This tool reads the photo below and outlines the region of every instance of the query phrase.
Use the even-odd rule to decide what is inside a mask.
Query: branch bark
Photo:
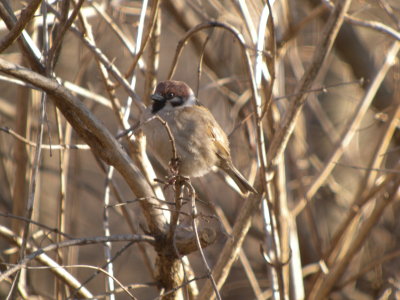
[[[55,80],[46,77],[0,58],[0,71],[36,86],[42,89],[52,96],[52,100],[80,136],[91,148],[94,154],[117,169],[125,179],[133,193],[138,197],[148,199],[140,202],[150,230],[152,234],[159,235],[165,232],[166,221],[160,211],[156,207],[160,204],[151,197],[153,193],[151,188],[139,170],[132,162],[127,154],[123,151],[118,143],[106,127],[75,97],[64,87]]]

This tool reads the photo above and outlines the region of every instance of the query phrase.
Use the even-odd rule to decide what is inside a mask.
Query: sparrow
[[[163,81],[158,83],[154,93],[151,97],[152,105],[146,109],[141,118],[141,127],[146,138],[147,146],[166,169],[173,156],[171,140],[165,125],[153,118],[157,115],[168,124],[174,140],[178,161],[178,173],[183,176],[192,177],[199,177],[205,175],[216,166],[232,178],[243,194],[250,192],[258,193],[235,167],[232,162],[228,138],[210,111],[199,103],[192,90],[184,81]]]

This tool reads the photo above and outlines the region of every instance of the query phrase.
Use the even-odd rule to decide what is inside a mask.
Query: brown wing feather
[[[209,136],[211,136],[213,140],[214,144],[216,148],[216,154],[220,157],[226,159],[230,159],[229,145],[227,143],[227,139],[225,134],[222,130],[221,128],[215,126],[215,124],[208,123],[207,129],[208,131]]]
[[[213,140],[213,144],[216,155],[220,158],[217,166],[226,172],[236,183],[244,195],[249,191],[256,193],[255,189],[251,186],[239,171],[233,166],[230,154],[229,143],[227,136],[208,109],[202,106],[191,107],[191,109],[203,110],[203,112],[197,115],[202,117],[201,122],[203,124],[207,124],[206,131],[207,129],[207,135]]]
[[[213,139],[216,150],[217,155],[225,159],[230,158],[229,142],[225,133],[219,125],[209,110],[203,106],[200,105],[195,107],[197,110],[204,111],[200,114],[203,118],[202,123],[207,125],[206,130],[208,131],[207,134]]]

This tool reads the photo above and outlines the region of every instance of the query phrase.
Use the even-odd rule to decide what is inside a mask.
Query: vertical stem
[[[15,169],[13,193],[12,210],[13,215],[18,216],[22,216],[24,213],[24,207],[26,207],[26,201],[28,182],[27,182],[28,156],[26,145],[22,142],[16,140],[14,151]],[[26,138],[27,133],[29,98],[30,94],[26,88],[20,88],[17,95],[16,108],[16,114],[19,116],[16,118],[16,127],[15,132]],[[14,233],[19,234],[21,230],[20,220],[12,219],[12,223],[11,228]],[[19,257],[15,255],[11,257],[11,263],[16,263]]]
[[[110,236],[109,212],[108,208],[110,204],[110,187],[114,171],[114,167],[110,166],[107,173],[106,184],[106,188],[104,194],[104,199],[103,204],[104,202],[103,217],[103,228],[105,236]],[[106,270],[111,276],[108,276],[107,277],[107,289],[110,293],[109,298],[111,300],[115,300],[115,296],[114,291],[115,287],[113,278],[111,277],[114,276],[113,266],[112,259],[111,250],[112,246],[110,242],[106,242],[104,245],[104,253],[106,261],[107,267],[106,265]]]

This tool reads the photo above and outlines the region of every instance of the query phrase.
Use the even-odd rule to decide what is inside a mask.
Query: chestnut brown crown
[[[176,81],[169,80],[165,81],[159,82],[155,90],[155,94],[159,94],[164,96],[164,97],[172,93],[176,95],[181,97],[186,98],[190,97],[193,93],[192,89],[184,82],[180,81]]]
[[[156,113],[164,108],[168,108],[180,106],[189,106],[198,104],[196,99],[192,90],[186,83],[181,81],[177,81],[167,80],[168,81],[163,81],[158,84],[155,90],[155,93],[150,97],[153,101],[152,109],[152,113]]]

